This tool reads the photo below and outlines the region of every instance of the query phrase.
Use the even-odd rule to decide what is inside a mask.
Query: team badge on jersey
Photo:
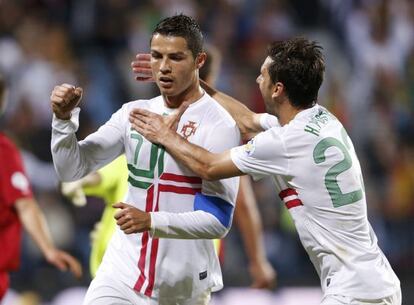
[[[243,146],[246,153],[246,154],[250,156],[253,152],[254,152],[255,148],[254,138],[252,139],[247,143]]]
[[[185,124],[184,124],[181,130],[181,133],[186,140],[191,136],[195,134],[197,127],[197,123],[193,121],[189,121]]]

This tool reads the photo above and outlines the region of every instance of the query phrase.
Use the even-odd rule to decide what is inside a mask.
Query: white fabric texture
[[[399,288],[399,281],[386,258],[378,246],[376,237],[367,219],[367,207],[362,178],[361,168],[353,146],[341,123],[323,107],[317,105],[313,107],[299,112],[291,122],[281,127],[274,127],[258,134],[249,144],[231,149],[231,157],[236,166],[243,172],[256,178],[271,175],[277,191],[289,209],[302,243],[320,276],[322,289],[325,294],[346,295],[364,299],[377,299],[394,294]]]
[[[227,231],[214,216],[194,210],[194,194],[199,191],[207,195],[219,197],[234,205],[238,189],[239,178],[233,178],[210,182],[203,181],[192,172],[174,160],[162,147],[152,144],[132,129],[128,119],[131,110],[139,107],[161,114],[171,113],[171,109],[166,108],[162,96],[149,100],[139,100],[124,104],[122,108],[112,115],[111,119],[94,133],[78,142],[75,135],[78,125],[78,111],[73,111],[71,121],[64,121],[54,118],[52,125],[52,153],[56,170],[61,179],[67,181],[76,180],[102,167],[124,152],[127,158],[129,171],[129,186],[124,201],[144,211],[151,212],[153,220],[153,231],[140,234],[125,235],[118,227],[109,245],[98,272],[119,280],[142,294],[157,298],[180,297],[189,299],[209,289],[215,291],[222,288],[222,277],[218,259],[211,239],[177,239],[175,238],[216,238],[224,235]],[[208,95],[204,94],[202,98],[190,105],[180,119],[177,132],[188,137],[189,141],[215,152],[221,152],[238,145],[241,136],[234,121],[226,111]],[[176,239],[160,239],[154,237],[171,237]]]

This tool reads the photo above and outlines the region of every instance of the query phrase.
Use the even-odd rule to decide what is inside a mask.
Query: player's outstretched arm
[[[264,130],[260,123],[260,118],[262,114],[258,114],[252,111],[246,106],[242,103],[234,98],[222,92],[217,90],[204,81],[200,80],[201,85],[204,90],[218,102],[221,106],[227,110],[236,122],[242,136],[242,140],[249,140],[255,136],[258,133]]]
[[[79,262],[73,257],[67,253],[56,248],[55,247],[51,238],[48,227],[43,214],[39,208],[37,202],[31,198],[22,198],[17,200],[15,205],[19,218],[25,229],[30,235],[42,252],[46,260],[60,270],[65,271],[70,270],[76,277],[80,278],[82,274],[82,268]]]
[[[76,135],[79,125],[79,114],[80,110],[77,106],[81,100],[82,90],[71,85],[65,84],[55,87],[51,95],[51,107],[54,114],[52,123],[51,151],[55,169],[60,180],[65,182],[78,180],[88,174],[97,170],[114,159],[122,153],[124,149],[123,138],[123,129],[125,122],[123,118],[123,107],[114,113],[109,120],[96,131],[88,136],[82,141],[78,141]]]
[[[218,154],[212,153],[200,147],[189,142],[184,139],[167,125],[163,116],[154,113],[147,110],[135,108],[130,114],[130,121],[133,128],[135,129],[148,140],[154,143],[160,144],[164,146],[174,159],[179,160],[188,167],[195,173],[205,180],[216,180],[243,175],[243,174],[232,161],[229,150]]]

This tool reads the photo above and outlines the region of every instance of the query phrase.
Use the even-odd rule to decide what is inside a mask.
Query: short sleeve
[[[256,180],[260,179],[268,175],[287,175],[289,171],[289,160],[283,139],[280,135],[281,131],[281,127],[274,127],[264,132],[260,133],[246,144],[241,146],[235,147],[231,150],[231,158],[234,163],[243,173],[251,175]]]
[[[263,129],[263,130],[267,130],[273,127],[277,127],[281,125],[280,124],[277,117],[269,114],[267,113],[262,113],[260,116],[260,124]]]
[[[0,172],[0,179],[1,190],[0,199],[8,206],[12,206],[18,199],[32,197],[32,192],[30,184],[25,172],[20,154],[15,146],[11,142],[7,141],[8,142],[2,142],[0,146],[0,157],[1,163]]]

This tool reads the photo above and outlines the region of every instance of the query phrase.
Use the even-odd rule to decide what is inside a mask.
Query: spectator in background
[[[33,197],[29,181],[26,177],[22,162],[18,150],[10,140],[2,133],[0,133],[0,158],[1,162],[0,171],[0,204],[2,211],[2,215],[0,221],[0,242],[3,246],[0,256],[0,301],[9,287],[8,272],[17,269],[19,265],[21,230],[21,224],[25,228],[41,250],[46,260],[51,264],[62,270],[70,270],[76,277],[80,277],[82,273],[81,267],[78,261],[67,253],[56,248],[49,234],[47,225],[45,221],[42,213]],[[0,115],[5,107],[6,101],[6,92],[5,83],[0,75]]]
[[[371,107],[376,101],[377,80],[384,75],[396,82],[402,76],[410,50],[414,45],[414,24],[408,13],[410,4],[403,1],[393,1],[382,0],[378,1],[362,1],[359,5],[354,7],[345,23],[345,32],[346,42],[349,48],[353,69],[347,92],[350,118],[354,127],[353,137],[357,143],[365,143],[371,136],[366,130],[365,125],[367,117],[366,113],[371,112]],[[385,85],[380,82],[380,86]]]

